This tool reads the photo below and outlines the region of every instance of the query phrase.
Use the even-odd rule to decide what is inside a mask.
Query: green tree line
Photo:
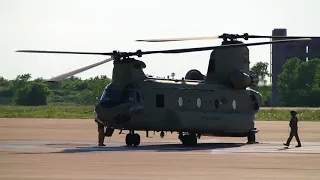
[[[106,76],[99,76],[92,78],[83,80],[80,78],[73,76],[59,82],[44,82],[42,78],[31,80],[31,74],[23,74],[10,81],[0,76],[0,104],[9,104],[30,106],[43,105],[50,103],[92,104],[96,103],[106,85],[111,82],[111,79]],[[277,85],[279,90],[280,102],[282,106],[297,106],[320,107],[320,59],[313,59],[306,62],[303,62],[297,58],[288,59],[283,66],[283,71],[278,77],[278,83]],[[259,76],[260,82],[258,86],[252,88],[260,92],[263,96],[263,106],[270,106],[270,99],[272,95],[271,86],[266,84],[266,79],[272,75],[268,71],[268,63],[259,62],[250,68],[251,73],[257,74]]]
[[[45,105],[49,103],[64,103],[87,104],[94,104],[101,95],[102,92],[106,85],[110,83],[111,79],[106,76],[99,76],[92,78],[83,80],[80,78],[73,76],[64,80],[57,82],[46,82],[41,78],[30,80],[32,75],[28,74],[24,74],[22,75],[18,75],[15,79],[11,80],[7,80],[0,76],[0,100],[1,104],[28,105],[28,106]]]

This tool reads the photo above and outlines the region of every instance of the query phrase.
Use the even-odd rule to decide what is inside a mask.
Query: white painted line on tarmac
[[[283,143],[277,142],[273,142],[275,143],[261,144],[256,144],[248,145],[237,147],[220,149],[218,148],[211,151],[212,154],[219,154],[224,153],[222,154],[229,153],[313,153],[320,154],[320,143],[316,142],[304,142],[301,147],[295,147],[296,144],[293,143],[289,148],[284,146]]]

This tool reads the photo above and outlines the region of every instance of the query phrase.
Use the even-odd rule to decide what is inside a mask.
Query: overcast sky
[[[134,42],[135,39],[194,36],[206,36],[219,35],[223,33],[244,33],[264,35],[271,35],[271,31],[275,28],[288,28],[288,35],[317,36],[320,32],[320,0],[208,0],[164,0],[160,1],[140,0],[0,0],[0,76],[9,79],[14,79],[18,74],[31,73],[33,78],[41,77],[47,78],[79,68],[102,60],[109,57],[102,56],[84,55],[34,54],[18,53],[14,51],[21,49],[78,51],[107,52],[115,50],[128,51],[179,48],[202,46],[219,45],[221,40],[195,41],[163,43],[150,43]],[[188,70],[197,69],[206,74],[210,51],[170,55],[146,55],[139,59],[144,61],[147,66],[144,73],[164,77],[174,72],[179,77],[184,77]],[[270,62],[270,45],[261,46],[249,47],[251,65],[259,61]],[[77,75],[82,78],[87,78],[99,75],[106,75],[111,78],[113,64],[110,62]],[[256,42],[256,40],[250,40],[246,42]]]

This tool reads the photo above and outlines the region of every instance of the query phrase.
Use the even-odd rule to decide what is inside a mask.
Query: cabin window
[[[178,102],[179,106],[181,107],[183,104],[183,98],[181,97],[179,97]]]
[[[237,109],[236,108],[237,105],[235,99],[234,101],[233,99],[232,104],[233,109]]]
[[[156,107],[162,107],[160,108],[164,107],[164,95],[156,95]]]
[[[201,105],[201,99],[199,97],[197,100],[197,105],[200,109]]]

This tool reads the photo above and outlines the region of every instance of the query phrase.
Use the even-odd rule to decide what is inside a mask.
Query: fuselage
[[[95,107],[96,119],[106,126],[117,129],[140,130],[162,131],[195,132],[203,134],[223,136],[246,136],[249,131],[255,129],[255,114],[258,110],[256,103],[261,103],[261,95],[250,88],[244,89],[233,89],[224,85],[192,80],[176,80],[148,78],[128,85],[121,90],[113,88],[112,82],[106,87],[98,105]]]

